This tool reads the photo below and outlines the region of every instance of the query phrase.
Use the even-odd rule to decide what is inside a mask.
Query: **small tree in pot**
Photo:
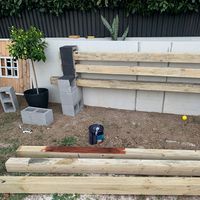
[[[31,89],[24,92],[25,97],[27,101],[30,106],[41,107],[48,107],[48,90],[45,88],[38,88],[38,84],[34,63],[36,61],[41,61],[41,60],[45,62],[46,58],[45,53],[44,51],[47,45],[47,43],[42,39],[44,36],[42,32],[38,29],[35,27],[31,27],[26,31],[23,29],[18,29],[14,27],[12,27],[10,31],[11,44],[9,46],[9,54],[15,58],[17,59],[30,60],[32,65],[32,66],[36,89]]]

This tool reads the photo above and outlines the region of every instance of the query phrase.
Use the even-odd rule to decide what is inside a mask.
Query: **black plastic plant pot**
[[[102,125],[98,124],[93,124],[89,126],[89,143],[92,145],[96,144],[101,143],[104,141],[104,127]]]
[[[39,94],[37,94],[37,90],[34,88],[32,89],[31,89],[24,91],[24,95],[27,102],[29,106],[36,107],[44,108],[48,108],[48,106],[49,94],[48,89],[44,88],[38,88],[39,92]]]

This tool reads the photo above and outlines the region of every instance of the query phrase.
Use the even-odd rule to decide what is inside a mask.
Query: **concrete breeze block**
[[[70,85],[70,81],[68,80],[62,79],[58,79],[58,84],[59,92],[62,92],[60,91],[64,92],[71,93],[73,89],[74,91],[75,87],[76,89],[77,87],[74,79]]]
[[[0,98],[2,106],[3,106],[4,112],[8,113],[9,112],[16,112],[16,111],[19,107],[19,106],[15,92],[13,87],[1,87],[0,90]]]
[[[62,103],[62,110],[64,115],[70,116],[74,116],[80,112],[80,111],[83,107],[83,101],[81,100],[80,102],[73,106],[74,105],[63,105]]]
[[[58,82],[59,91],[60,95],[61,102],[63,114],[66,115],[70,116],[74,116],[80,111],[83,106],[82,89],[76,86],[76,84],[75,80],[70,84],[69,80],[59,79]]]
[[[82,98],[82,93],[81,88],[76,87],[76,88],[73,89],[71,93],[63,92],[61,90],[60,95],[62,104],[67,105],[76,105]]]
[[[53,121],[53,114],[52,109],[48,109],[33,107],[27,107],[21,111],[21,114],[22,120],[24,124],[41,125],[50,125]]]

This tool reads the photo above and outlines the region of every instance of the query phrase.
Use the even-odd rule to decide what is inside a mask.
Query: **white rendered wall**
[[[200,53],[200,37],[185,37],[183,38],[129,38],[125,41],[112,41],[108,38],[102,39],[94,39],[90,40],[84,39],[52,38],[46,38],[49,47],[46,50],[47,60],[44,64],[43,62],[36,63],[36,69],[39,85],[41,87],[45,87],[49,89],[51,102],[60,102],[59,92],[57,86],[50,84],[50,76],[62,76],[61,64],[59,48],[65,45],[77,45],[80,52],[123,52],[121,53],[130,52],[171,52]],[[103,89],[84,88],[83,91],[84,105],[106,107],[131,110],[158,112],[163,112],[168,113],[183,114],[200,115],[200,94],[191,94],[163,92],[125,90]],[[126,79],[129,80],[155,81],[170,82],[196,82],[200,83],[200,80],[196,79],[182,79],[158,77],[127,76]],[[200,67],[200,65],[183,64],[179,65],[168,63],[164,64],[144,63],[131,63],[134,65],[167,67],[186,67],[184,66]],[[83,75],[86,78],[91,76],[89,75]],[[108,78],[112,78],[114,76],[107,76]],[[121,75],[116,77],[121,78]],[[112,64],[111,62],[106,64]]]

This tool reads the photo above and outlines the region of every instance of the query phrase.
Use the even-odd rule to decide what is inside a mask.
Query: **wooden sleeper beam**
[[[190,78],[200,78],[200,69],[184,68],[178,68],[160,67],[156,67],[128,66],[115,66],[95,65],[90,65],[76,64],[76,72],[79,73],[101,74],[123,75],[132,75],[151,76],[171,77]]]
[[[17,150],[16,152],[18,157],[32,157],[39,158],[43,157],[46,158],[50,157],[61,158],[110,158],[137,159],[141,159],[170,160],[200,160],[200,151],[198,150],[182,150],[160,149],[150,149],[128,148],[113,148],[91,147],[76,147],[56,146],[20,146]]]
[[[123,195],[127,194],[142,195],[200,195],[200,178],[162,177],[107,177],[103,176],[99,177],[75,177],[51,176],[53,177],[43,176],[0,176],[0,193],[60,193],[67,193],[90,194],[119,194]]]
[[[199,64],[200,62],[200,54],[177,53],[111,53],[107,52],[103,53],[97,52],[92,53],[91,51],[90,53],[84,52],[80,52],[76,51],[75,53],[74,51],[74,59],[78,61],[84,60],[87,61],[115,61],[134,62],[154,62],[165,63],[169,62],[176,63],[195,63]]]
[[[154,91],[160,91],[173,92],[192,93],[200,93],[200,86],[199,84],[195,84],[175,83],[170,83],[156,82],[152,82],[132,81],[112,80],[103,80],[95,79],[97,80],[89,79],[84,79],[80,78],[78,79],[77,80],[77,86],[83,87],[94,88],[120,89],[131,90],[135,90]]]
[[[9,158],[5,165],[8,172],[22,172],[45,173],[82,173],[111,174],[121,174],[144,175],[152,175],[175,176],[200,176],[200,161],[161,160],[156,160],[118,159],[100,159],[68,158]]]

